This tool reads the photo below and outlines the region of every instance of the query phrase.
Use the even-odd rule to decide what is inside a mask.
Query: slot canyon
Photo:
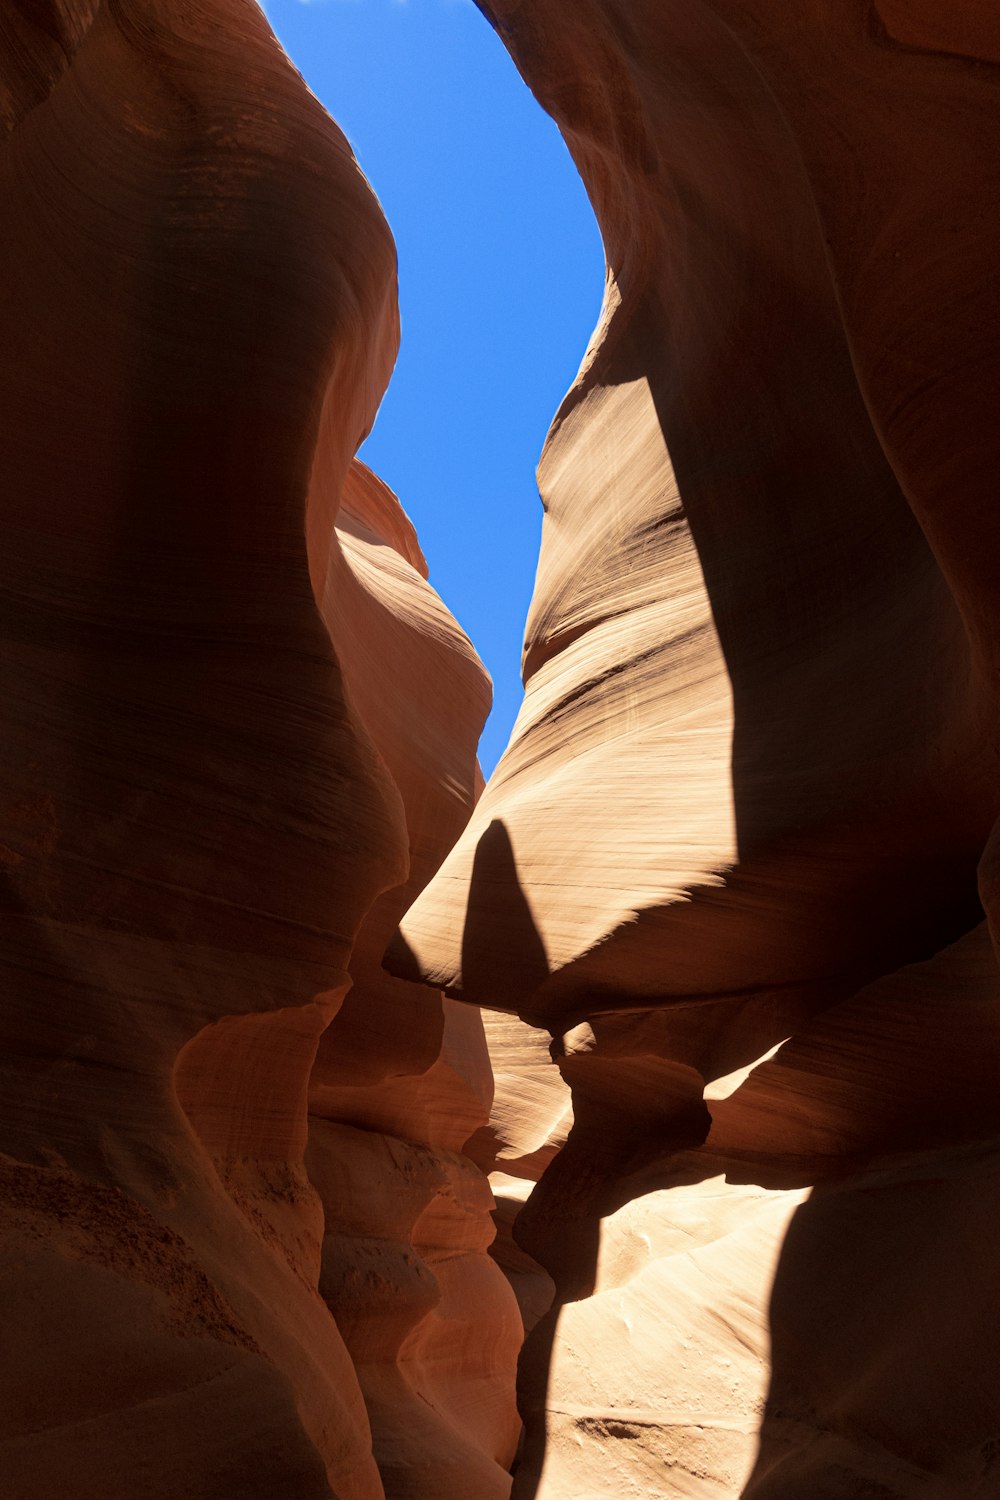
[[[395,244],[345,136],[296,71],[254,0],[7,0],[0,11],[0,346],[4,773],[0,791],[0,1282],[0,1497],[32,1500],[1000,1500],[1000,501],[1000,10],[986,0],[476,0],[576,162],[602,234],[608,268],[600,319],[538,462],[544,529],[523,653],[524,700],[507,749],[485,787],[476,756],[491,686],[474,646],[434,590],[406,502],[356,457],[388,385],[400,340]]]

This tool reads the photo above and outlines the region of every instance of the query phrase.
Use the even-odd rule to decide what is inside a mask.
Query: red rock
[[[476,783],[474,746],[489,694],[474,653],[419,575],[419,549],[395,500],[351,460],[387,383],[398,340],[394,246],[375,199],[340,133],[293,70],[250,0],[138,0],[138,4],[11,8],[2,20],[0,367],[4,408],[2,601],[6,773],[0,809],[4,976],[0,1247],[6,1319],[0,1469],[9,1500],[66,1496],[309,1496],[359,1500],[429,1493],[404,1412],[385,1415],[367,1365],[361,1379],[329,1307],[330,1240],[349,1204],[325,1204],[305,1166],[310,1078],[327,1023],[339,1023],[315,1070],[316,1182],[363,1180],[371,1144],[381,1142],[387,1175],[361,1210],[369,1235],[389,1234],[435,1294],[417,1319],[388,1299],[413,1349],[382,1343],[385,1388],[406,1386],[434,1439],[460,1429],[443,1461],[454,1493],[504,1494],[517,1425],[511,1391],[518,1324],[512,1294],[484,1250],[490,1234],[488,1183],[459,1149],[487,1115],[490,1080],[480,1025],[376,973],[374,954],[467,815]],[[409,726],[395,695],[400,676],[441,693],[440,713]],[[421,1161],[412,1212],[384,1214]]]
[[[60,0],[0,17],[0,371],[5,419],[0,615],[7,771],[1,793],[0,1269],[6,1319],[0,1383],[0,1471],[10,1500],[287,1496],[319,1500],[505,1500],[518,1432],[512,1386],[518,1343],[525,1436],[513,1492],[524,1500],[639,1495],[993,1500],[997,1487],[997,948],[1000,926],[996,775],[997,25],[989,5],[811,0],[791,14],[767,0],[496,0],[484,7],[573,151],[598,215],[610,264],[603,317],[541,458],[546,527],[525,652],[526,702],[510,747],[483,797],[475,750],[489,688],[474,651],[430,586],[416,537],[395,497],[353,457],[381,399],[398,343],[394,245],[344,139],[288,63],[251,0]]]
[[[402,914],[437,868],[469,817],[478,789],[475,747],[490,701],[489,681],[470,644],[430,586],[416,538],[394,496],[361,464],[353,465],[345,485],[322,607],[354,707],[369,729],[403,799],[411,852],[409,880],[380,896],[362,925],[351,961],[352,991],[323,1038],[310,1082],[309,1169],[327,1208],[321,1287],[354,1360],[372,1423],[374,1450],[388,1495],[418,1499],[447,1492],[501,1500],[510,1490],[509,1466],[521,1430],[514,1402],[514,1373],[523,1330],[508,1283],[486,1252],[494,1234],[489,1183],[462,1148],[487,1120],[494,1091],[480,1015],[385,972],[379,960]]]
[[[983,1311],[996,1231],[996,971],[981,924],[976,878],[996,934],[995,820],[997,391],[996,28],[989,6],[810,3],[791,14],[768,0],[708,0],[666,8],[647,0],[483,4],[534,93],[559,123],[595,206],[609,259],[605,307],[577,380],[557,414],[538,468],[546,521],[524,652],[526,698],[509,747],[460,841],[404,920],[392,968],[549,1030],[573,1100],[573,1128],[531,1193],[505,1182],[507,1233],[556,1278],[557,1307],[534,1328],[521,1361],[521,1403],[529,1425],[515,1496],[652,1495],[779,1497],[993,1493],[996,1405],[988,1385],[1000,1331]],[[520,1134],[515,1103],[477,1150]],[[533,1274],[511,1254],[512,1281]]]

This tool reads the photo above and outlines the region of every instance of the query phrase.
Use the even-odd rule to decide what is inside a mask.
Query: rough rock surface
[[[994,1496],[1000,1483],[1000,1411],[991,1375],[1000,1347],[987,1270],[1000,1237],[997,970],[990,934],[1000,932],[996,738],[1000,302],[996,301],[999,32],[991,6],[813,0],[792,9],[769,0],[489,0],[487,13],[578,162],[604,235],[609,271],[602,319],[541,456],[544,536],[525,649],[526,698],[510,744],[462,839],[406,917],[389,957],[393,970],[547,1029],[572,1096],[573,1128],[529,1196],[498,1160],[515,1240],[555,1278],[557,1305],[533,1328],[520,1367],[527,1440],[515,1496],[738,1496],[761,1500]],[[527,1064],[477,1148],[526,1155],[544,1146],[539,1074]],[[510,1020],[497,1049],[509,1058],[535,1042]]]
[[[401,912],[439,862],[472,805],[488,683],[470,647],[427,584],[413,533],[392,495],[351,459],[384,390],[398,341],[394,245],[344,139],[291,67],[252,0],[18,0],[0,12],[0,352],[4,774],[0,803],[3,1004],[0,1008],[0,1278],[5,1324],[0,1376],[0,1488],[9,1500],[135,1496],[205,1500],[506,1494],[517,1429],[512,1376],[520,1331],[512,1293],[488,1256],[490,1190],[461,1147],[487,1118],[491,1081],[477,1015],[379,974],[378,955]]]

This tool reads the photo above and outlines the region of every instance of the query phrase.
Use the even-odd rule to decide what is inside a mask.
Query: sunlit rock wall
[[[521,1364],[521,1403],[529,1428],[515,1496],[858,1497],[992,1496],[1000,1483],[994,1369],[1000,1342],[990,1285],[1000,1235],[996,859],[988,843],[997,812],[997,608],[1000,307],[997,297],[1000,34],[992,8],[818,0],[790,9],[768,0],[494,0],[483,6],[537,97],[559,123],[588,188],[604,237],[609,271],[602,319],[541,456],[544,537],[525,647],[526,698],[508,750],[451,856],[403,921],[392,968],[551,1032],[560,1073],[572,1090],[572,1131],[560,1146],[559,1102],[548,1090],[538,1033],[509,1020],[491,1028],[499,1075],[495,1120],[474,1147],[497,1172],[504,1227],[521,1251],[498,1245],[532,1323],[545,1300],[539,1262],[557,1286],[555,1309],[536,1322]]]
[[[0,1004],[0,1255],[5,1330],[0,1366],[0,1488],[10,1500],[263,1497],[504,1496],[517,1433],[512,1371],[520,1334],[513,1294],[488,1256],[489,1186],[461,1147],[486,1122],[492,1087],[478,1016],[378,973],[378,955],[401,912],[433,871],[471,809],[488,684],[471,648],[429,587],[412,531],[393,497],[351,457],[373,420],[398,340],[394,247],[378,207],[343,138],[285,58],[252,0],[56,1],[5,6],[0,14],[0,345],[4,774],[0,799],[3,1000]]]

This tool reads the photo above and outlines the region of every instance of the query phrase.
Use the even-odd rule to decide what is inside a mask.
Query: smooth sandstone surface
[[[888,361],[895,337],[951,339],[973,404],[990,392],[953,305],[957,296],[989,298],[990,239],[982,234],[994,78],[961,64],[950,87],[968,111],[930,97],[923,107],[944,140],[933,156],[921,142],[908,81],[928,65],[899,60],[907,126],[866,122],[902,174],[911,157],[946,181],[952,218],[921,216],[905,190],[836,206],[857,247],[833,275],[822,176],[803,165],[803,142],[757,60],[706,4],[574,6],[493,7],[500,30],[542,102],[553,109],[583,170],[606,241],[610,269],[604,313],[579,378],[557,417],[538,471],[547,516],[525,648],[526,700],[510,747],[458,846],[402,926],[420,971],[465,997],[520,1010],[539,1022],[572,1025],[605,987],[622,1003],[778,989],[787,1004],[913,956],[913,931],[922,930],[925,952],[963,928],[975,906],[975,865],[993,819],[984,673],[966,634],[966,618],[909,506],[908,484],[923,517],[959,447],[981,490],[995,423],[976,423],[977,440],[957,445],[948,427],[934,466],[908,451],[969,409],[925,389],[921,372],[940,351]],[[846,57],[828,56],[830,135],[842,118],[868,120],[855,96],[888,53],[865,36],[856,5],[840,24]],[[859,381],[856,321],[891,413],[918,398],[932,409],[893,444],[868,409],[876,397]],[[857,259],[874,279],[869,240],[885,258],[884,280],[864,304],[846,307],[845,274]],[[798,59],[778,24],[768,55],[781,77],[821,73],[815,58]],[[989,303],[975,329],[989,354],[995,326]],[[904,235],[932,240],[904,256]],[[981,255],[981,279],[957,254]],[[920,283],[924,261],[944,285]]]
[[[986,1271],[1000,1229],[997,982],[996,565],[1000,308],[996,302],[997,26],[990,7],[810,2],[791,13],[767,0],[543,0],[482,3],[536,97],[558,122],[588,188],[607,248],[603,317],[541,455],[544,536],[524,651],[525,701],[509,747],[458,844],[405,918],[387,960],[394,971],[512,1015],[487,1031],[500,1066],[493,1125],[475,1144],[494,1163],[503,1232],[496,1245],[531,1325],[519,1376],[527,1439],[513,1489],[518,1499],[667,1494],[780,1500],[992,1496],[997,1487],[996,1327]],[[544,1031],[573,1100],[564,1145],[544,1109]],[[546,1314],[542,1267],[555,1280],[556,1302]]]
[[[525,648],[526,700],[509,748],[483,796],[474,752],[490,689],[474,650],[430,586],[417,538],[395,496],[353,456],[384,392],[399,341],[393,240],[342,135],[289,65],[252,0],[17,0],[0,11],[0,508],[4,776],[0,796],[0,1299],[0,1489],[11,1499],[507,1500],[514,1499],[994,1500],[1000,1484],[995,1268],[1000,1242],[1000,836],[996,828],[997,155],[1000,30],[987,0],[808,0],[791,14],[770,0],[495,0],[481,6],[565,137],[591,195],[609,259],[603,316],[542,454],[543,544]]]
[[[388,1496],[422,1500],[448,1493],[504,1500],[521,1427],[514,1400],[514,1377],[523,1331],[512,1290],[487,1251],[495,1235],[488,1178],[462,1149],[488,1119],[494,1083],[479,1013],[384,972],[380,957],[399,919],[437,868],[467,821],[480,785],[474,748],[491,699],[488,679],[469,642],[425,579],[427,568],[412,530],[392,493],[362,464],[354,462],[343,487],[321,607],[352,698],[400,792],[406,814],[410,856],[409,879],[376,900],[360,929],[350,964],[353,988],[321,1040],[309,1083],[310,1135],[306,1163],[326,1209],[320,1287],[352,1356],[371,1421],[374,1453]],[[321,486],[330,474],[321,440],[313,474]]]
[[[474,751],[490,690],[474,652],[430,588],[412,529],[394,497],[353,458],[388,380],[398,341],[394,246],[375,199],[339,131],[292,69],[251,0],[129,2],[6,6],[0,16],[0,378],[4,424],[0,580],[5,767],[0,805],[3,991],[0,1108],[0,1271],[5,1326],[0,1379],[0,1487],[10,1500],[100,1496],[383,1500],[383,1496],[505,1495],[519,1426],[512,1390],[520,1325],[512,1292],[485,1250],[492,1235],[488,1181],[461,1148],[487,1118],[492,1084],[478,1016],[381,973],[378,959],[390,931],[463,826],[479,783]]]

